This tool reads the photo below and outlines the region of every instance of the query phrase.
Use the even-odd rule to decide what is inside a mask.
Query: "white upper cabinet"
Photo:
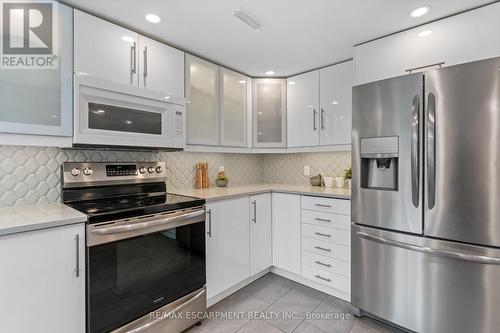
[[[249,79],[245,76],[239,73],[220,67],[220,122],[221,146],[245,147],[247,143],[247,86]]]
[[[0,132],[7,133],[16,133],[51,136],[72,136],[72,83],[73,61],[73,39],[72,30],[67,28],[72,26],[73,18],[73,10],[66,5],[58,4],[58,16],[54,27],[56,39],[53,44],[54,48],[58,55],[57,60],[57,68],[45,69],[18,69],[12,68],[0,70],[0,99],[2,104],[0,114]],[[39,138],[34,140],[40,145]],[[17,144],[15,140],[11,142]]]
[[[75,9],[74,14],[74,69],[76,73],[102,78],[118,83],[138,85],[138,35],[139,34]]]
[[[314,71],[287,78],[287,147],[294,147],[319,146],[320,118],[319,102],[320,86],[320,73],[318,69]]]
[[[139,58],[138,64],[139,74],[139,86],[160,92],[162,92],[179,97],[184,97],[184,52],[181,51],[164,44],[140,35],[138,44]]]
[[[253,111],[253,147],[286,147],[286,80],[282,79],[253,79],[253,99],[252,103]]]
[[[500,3],[495,3],[481,8],[453,16],[371,42],[354,47],[355,85],[366,83],[407,74],[410,70],[422,67],[432,67],[447,66],[500,56]]]
[[[271,198],[271,194],[269,193],[250,196],[250,249],[250,275],[254,275],[268,268],[272,265],[272,221]]]
[[[351,129],[352,107],[352,93],[353,61],[346,62],[319,70],[320,80],[319,78],[320,86],[320,136],[319,141],[321,146],[322,145],[351,144]]]
[[[185,71],[186,75],[185,80],[186,104],[187,118],[187,144],[212,145],[219,145],[219,96],[218,92],[219,78],[219,66],[191,55],[186,55],[185,65],[186,67]]]

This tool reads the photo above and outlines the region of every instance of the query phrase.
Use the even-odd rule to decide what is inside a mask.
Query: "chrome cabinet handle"
[[[256,213],[257,213],[256,208],[257,210],[256,205],[256,200],[254,200],[253,202],[252,200],[253,208],[253,216],[252,220],[255,224],[257,222],[257,218]]]
[[[428,130],[427,137],[427,166],[428,198],[428,208],[430,209],[434,208],[435,204],[435,194],[436,174],[436,170],[435,166],[436,162],[436,153],[435,149],[436,145],[436,126],[435,103],[435,95],[429,92],[427,102],[427,126]]]
[[[315,261],[316,264],[331,268],[331,264],[327,264],[320,261]]]
[[[471,262],[486,264],[500,265],[500,258],[478,255],[458,252],[447,250],[440,250],[429,247],[410,244],[405,243],[397,241],[386,239],[382,237],[371,235],[364,232],[359,232],[358,230],[357,235],[362,238],[384,244],[431,255],[444,257]]]
[[[75,268],[75,276],[78,278],[80,275],[80,256],[79,241],[80,235],[78,234],[76,234],[75,239],[75,251],[76,255]]]
[[[317,112],[316,109],[313,109],[313,131],[316,131],[317,130],[316,119]]]
[[[321,275],[315,275],[316,278],[327,282],[332,282],[331,279],[322,277]]]
[[[327,208],[331,208],[331,205],[323,204],[315,204],[315,206]]]
[[[145,46],[143,52],[144,64],[143,76],[144,82],[144,86],[146,86],[146,79],[148,75],[148,51],[147,46]]]
[[[315,248],[322,251],[330,252],[333,250],[325,248],[324,248],[320,246],[315,246]]]
[[[416,209],[419,205],[419,186],[420,180],[419,173],[420,169],[419,164],[419,155],[420,123],[420,96],[416,95],[413,99],[412,106],[411,133],[411,177],[412,199],[413,204]]]
[[[207,233],[209,237],[212,237],[212,223],[211,225],[212,219],[212,214],[211,209],[208,209],[207,213],[208,217],[208,231]]]
[[[332,235],[328,234],[321,233],[319,232],[315,232],[316,235],[326,237],[332,237]]]
[[[330,222],[328,223],[332,222],[332,221],[328,219],[316,218],[314,219],[317,221],[326,222]]]
[[[323,108],[321,106],[320,110],[321,114],[320,117],[321,129],[324,130],[325,128],[324,120],[325,112]]]
[[[133,77],[136,72],[136,42],[133,42],[131,46],[130,52],[131,64],[130,70],[131,72],[131,83],[133,83]]]

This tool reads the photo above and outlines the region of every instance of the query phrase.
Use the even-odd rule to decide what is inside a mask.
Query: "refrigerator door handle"
[[[415,208],[419,208],[419,202],[420,166],[419,152],[420,130],[420,95],[415,95],[412,102],[411,145],[411,180],[412,198],[412,202]]]
[[[436,154],[435,150],[436,146],[436,134],[435,95],[429,92],[427,100],[427,171],[428,193],[428,208],[433,209],[435,205],[436,167]]]
[[[356,233],[359,237],[376,242],[409,250],[423,253],[435,256],[439,256],[459,260],[477,263],[486,264],[500,265],[500,258],[471,254],[463,253],[454,251],[434,249],[434,248],[410,244],[392,240],[377,236],[371,235],[367,233],[358,231]]]

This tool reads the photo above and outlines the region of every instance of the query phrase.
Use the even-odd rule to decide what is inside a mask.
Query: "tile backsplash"
[[[199,161],[208,162],[211,186],[214,186],[215,177],[219,166],[224,165],[230,186],[264,182],[275,183],[287,183],[308,184],[309,176],[303,176],[304,165],[310,165],[312,175],[319,173],[326,175],[341,175],[345,167],[350,166],[350,152],[309,153],[291,154],[271,154],[267,155],[178,152],[136,152],[120,151],[64,149],[49,147],[5,146],[0,145],[0,207],[14,206],[45,202],[56,202],[61,200],[61,166],[63,162],[70,161],[114,162],[139,161],[165,161],[167,166],[167,185],[169,189],[194,187],[195,163]]]

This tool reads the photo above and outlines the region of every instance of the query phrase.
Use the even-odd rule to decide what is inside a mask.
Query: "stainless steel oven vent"
[[[242,8],[238,9],[233,10],[233,15],[240,20],[255,30],[259,30],[263,27],[261,23],[259,23],[256,17],[249,13],[246,9]]]

